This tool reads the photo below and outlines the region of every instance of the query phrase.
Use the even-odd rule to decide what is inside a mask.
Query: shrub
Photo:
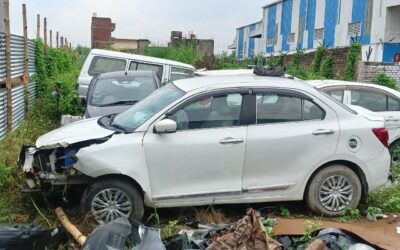
[[[78,55],[69,50],[65,49],[47,48],[47,54],[45,53],[43,44],[41,40],[37,38],[36,43],[36,73],[34,77],[37,84],[38,94],[38,98],[43,100],[48,105],[44,105],[43,109],[49,117],[58,117],[62,114],[68,114],[77,115],[82,113],[83,109],[76,88],[76,80],[78,76],[82,58]],[[61,82],[61,87],[58,94],[58,99],[53,97],[51,93],[55,91],[55,82]]]
[[[334,61],[334,57],[331,55],[328,56],[328,57],[324,59],[321,65],[320,74],[323,77],[329,79],[333,79],[334,75],[333,67]]]
[[[397,84],[395,80],[384,73],[380,73],[374,78],[373,83],[390,88],[395,89],[397,89]]]
[[[321,66],[322,58],[325,52],[326,48],[327,47],[321,46],[319,47],[318,47],[315,53],[312,64],[314,74],[318,74],[320,72]]]
[[[357,42],[353,42],[350,48],[350,50],[347,56],[347,61],[345,69],[345,74],[344,79],[348,81],[351,81],[355,79],[355,68],[357,61],[358,61],[361,54],[361,43]]]

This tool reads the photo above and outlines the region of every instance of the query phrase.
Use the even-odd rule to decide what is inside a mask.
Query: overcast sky
[[[231,44],[235,36],[235,28],[250,23],[261,20],[262,16],[262,6],[272,0],[24,0],[10,0],[10,7],[11,29],[13,34],[22,34],[22,3],[27,2],[28,22],[28,33],[31,38],[36,36],[36,14],[40,13],[42,17],[46,16],[48,21],[48,30],[58,31],[69,39],[74,45],[82,44],[90,47],[90,29],[92,13],[96,12],[99,17],[110,17],[116,25],[116,29],[113,33],[113,37],[124,38],[147,38],[154,44],[166,44],[169,39],[171,30],[178,30],[188,34],[191,30],[200,38],[214,38],[216,51],[226,50],[227,45]]]

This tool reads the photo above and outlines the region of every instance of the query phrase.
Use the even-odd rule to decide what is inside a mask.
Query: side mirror
[[[177,130],[177,123],[174,121],[170,119],[165,119],[156,123],[154,129],[155,133],[160,134],[171,133],[175,133]]]

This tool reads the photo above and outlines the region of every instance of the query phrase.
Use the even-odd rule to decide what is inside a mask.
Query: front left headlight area
[[[80,145],[73,145],[66,147],[58,147],[42,149],[38,149],[32,145],[24,145],[21,150],[18,162],[19,167],[21,167],[25,175],[26,182],[28,186],[27,189],[35,190],[39,189],[46,192],[54,190],[57,186],[61,187],[61,186],[77,184],[85,184],[89,182],[90,178],[84,175],[72,167],[77,163],[76,153],[81,149]]]

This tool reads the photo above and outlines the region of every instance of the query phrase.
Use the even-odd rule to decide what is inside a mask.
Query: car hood
[[[118,114],[132,107],[132,105],[121,105],[106,107],[100,107],[92,106],[88,105],[86,111],[86,117],[90,118],[91,117],[97,117],[110,115],[114,114]]]
[[[98,118],[94,118],[90,119],[84,120],[69,124],[57,129],[50,132],[38,138],[36,142],[36,146],[38,149],[43,148],[49,148],[58,146],[65,147],[71,144],[84,141],[103,138],[111,135],[116,131],[106,129],[98,125]]]

